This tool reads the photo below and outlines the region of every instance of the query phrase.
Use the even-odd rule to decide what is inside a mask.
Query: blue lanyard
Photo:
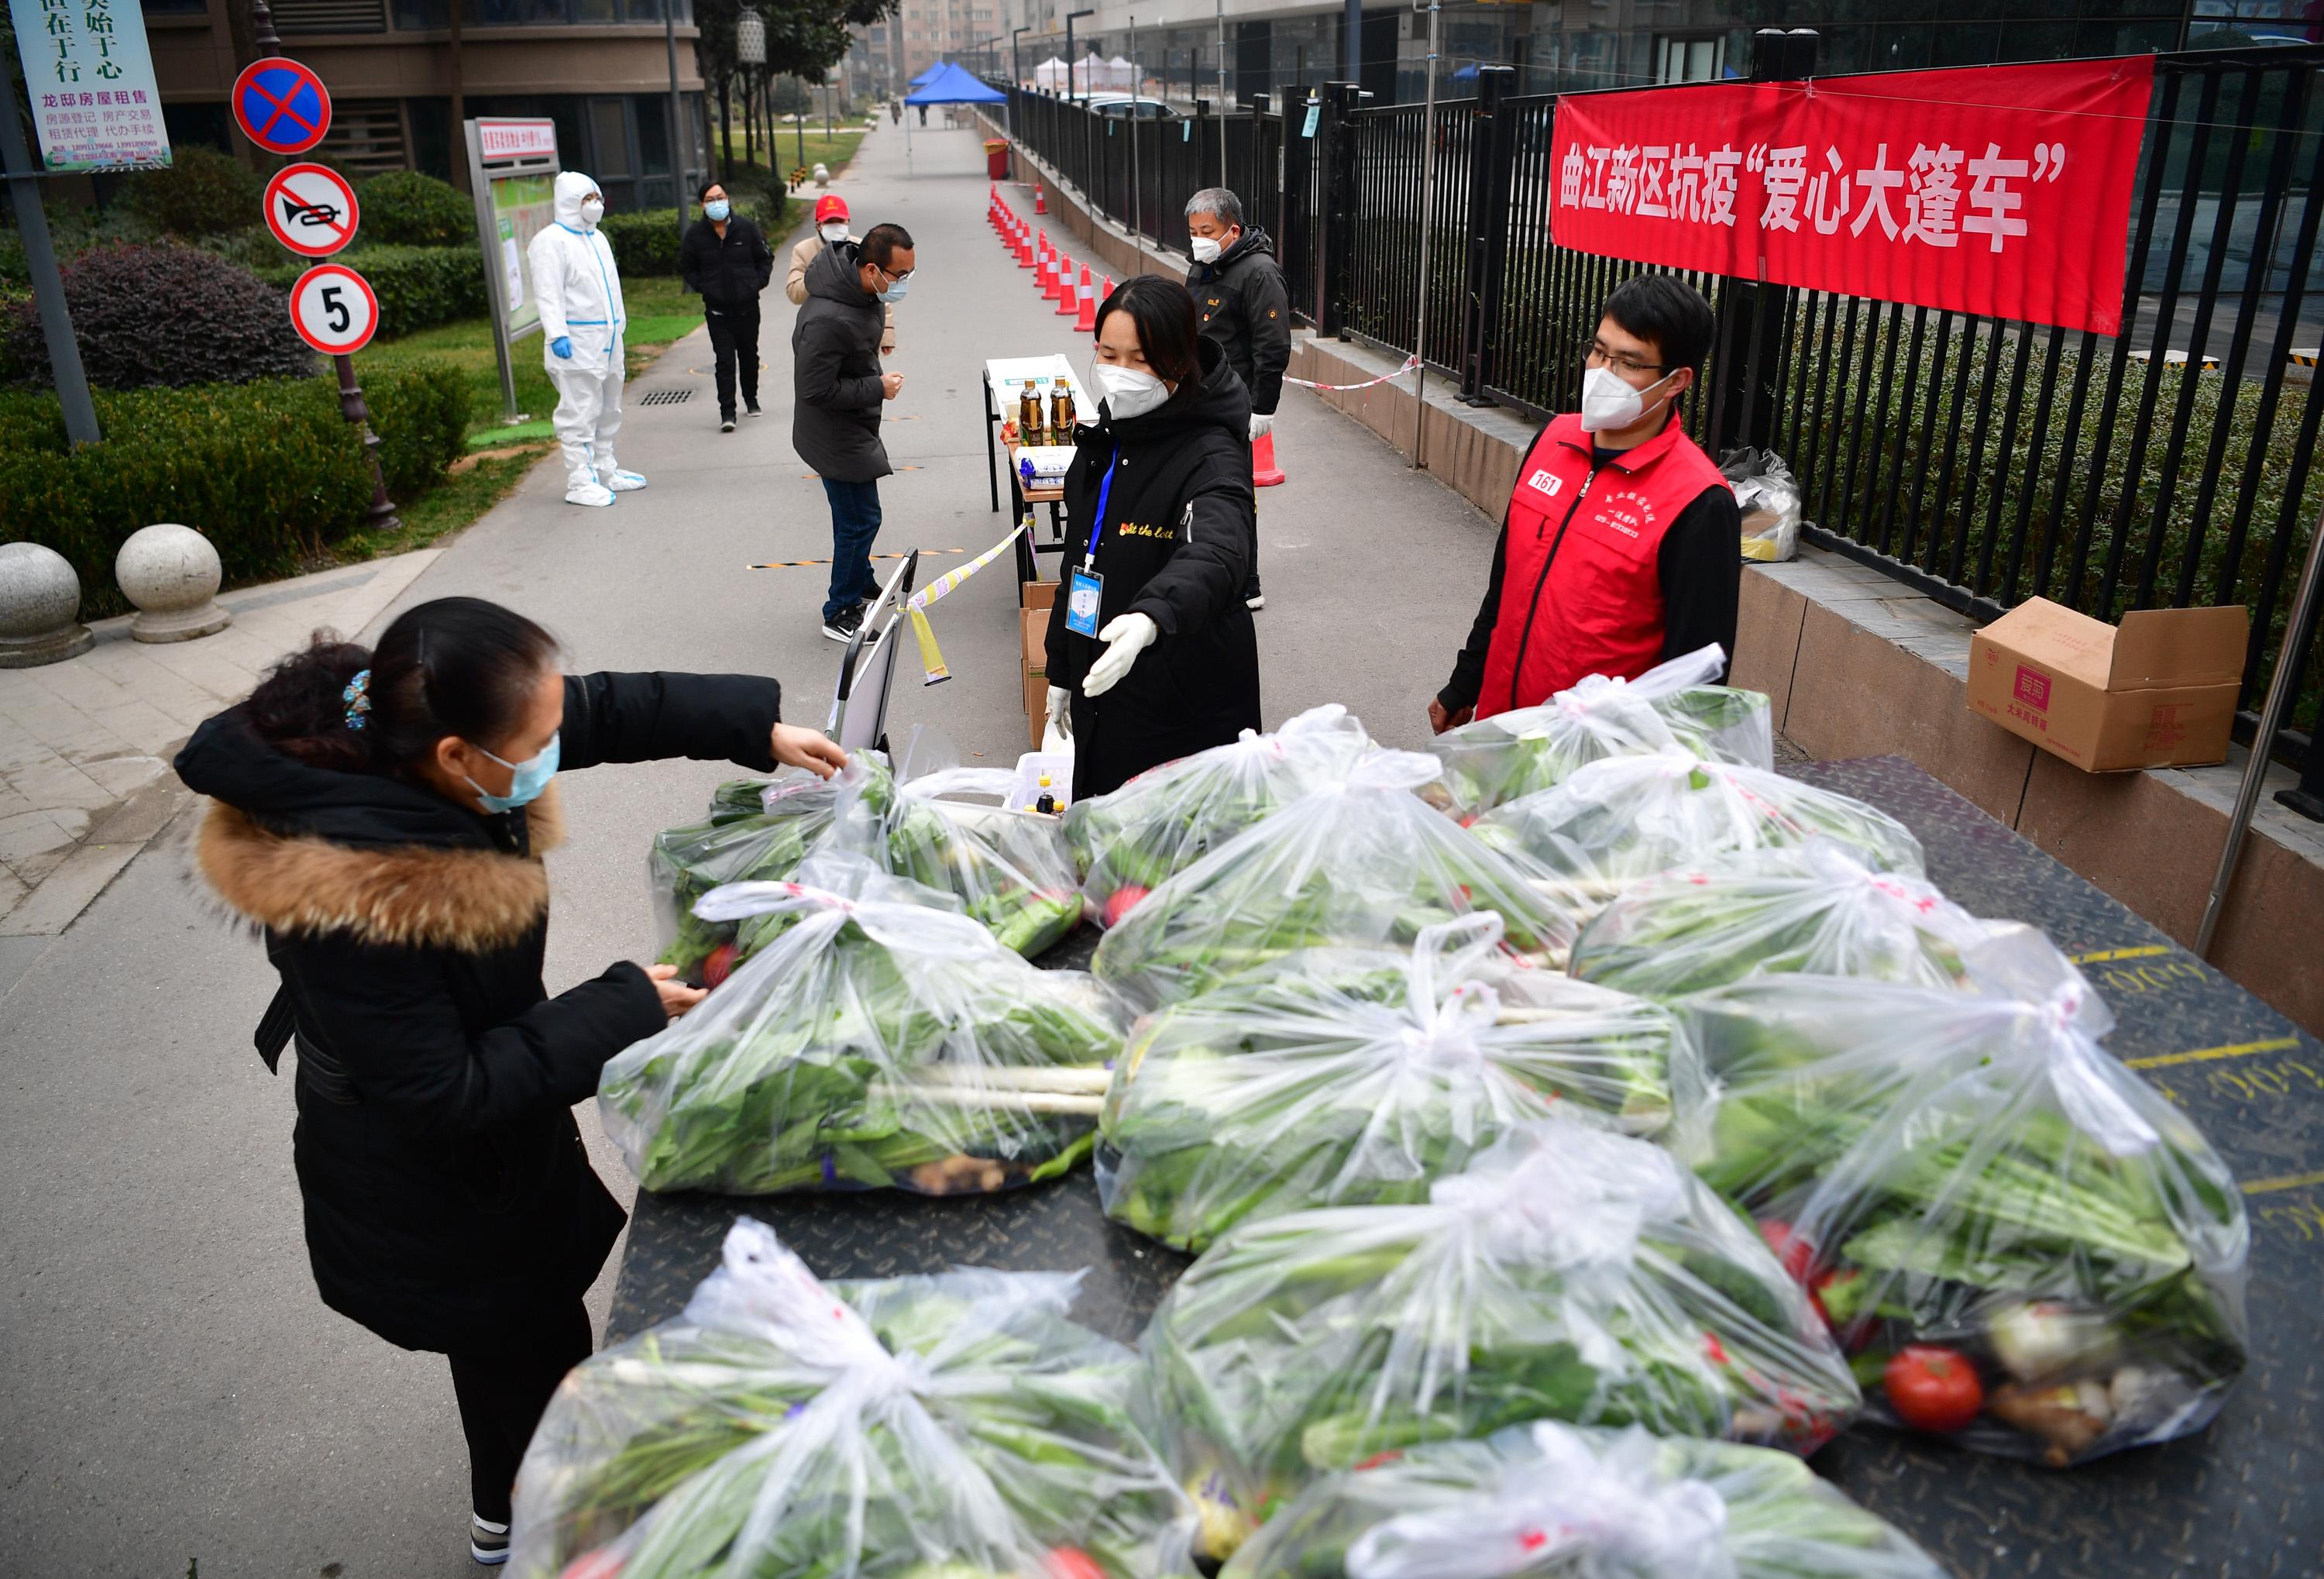
[[[1118,446],[1108,464],[1100,489],[1096,509],[1096,518],[1085,549],[1084,571],[1093,567],[1094,554],[1103,530],[1110,493],[1119,458]]]

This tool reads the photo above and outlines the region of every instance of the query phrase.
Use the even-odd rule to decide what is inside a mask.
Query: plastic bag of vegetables
[[[1854,1353],[1878,1417],[1981,1450],[2062,1465],[2198,1430],[2215,1416],[2245,1362],[2247,1221],[2234,1179],[2194,1126],[2097,1045],[2113,1020],[2088,983],[2039,936],[2021,929],[1968,952],[1973,992],[1944,993],[1870,982],[1797,975],[1743,981],[1682,1002],[1722,1091],[1698,1171],[1752,1213]]]
[[[824,1285],[761,1224],[743,1217],[727,1233],[722,1266],[696,1291],[680,1317],[586,1361],[561,1384],[527,1451],[517,1485],[511,1574],[535,1579],[1131,1579],[1185,1574],[1185,1510],[1137,1417],[1139,1370],[1131,1352],[1065,1319],[1079,1277],[963,1270],[937,1275]]]
[[[1330,704],[1296,715],[1270,734],[1246,731],[1238,741],[1166,763],[1142,773],[1112,793],[1073,803],[1064,816],[1065,834],[1077,866],[1086,876],[1082,889],[1090,910],[1109,928],[1158,884],[1307,790],[1342,774],[1373,746],[1360,722],[1342,706]]]
[[[1504,947],[1537,964],[1562,964],[1575,922],[1535,889],[1519,868],[1476,841],[1414,794],[1438,776],[1435,759],[1409,752],[1377,751],[1161,884],[1107,933],[1094,957],[1094,972],[1148,1004],[1178,1000],[1298,949],[1322,946],[1411,945],[1428,926],[1476,911],[1497,911],[1505,920]]]
[[[1792,1455],[1729,1443],[1538,1422],[1478,1441],[1429,1444],[1372,1467],[1327,1477],[1278,1512],[1223,1570],[1222,1579],[1944,1579],[1943,1570],[1901,1533],[1847,1499]]]
[[[1572,953],[1573,975],[1650,997],[1671,998],[1754,975],[1789,973],[1863,977],[1946,990],[1966,984],[1962,953],[1990,937],[1992,928],[1950,902],[1923,879],[1871,869],[1846,846],[1818,837],[1801,845],[1735,851],[1665,873],[1632,886],[1585,927]]]
[[[1764,695],[1714,684],[1726,669],[1725,651],[1714,643],[1652,668],[1633,679],[1593,674],[1540,705],[1494,715],[1447,731],[1429,746],[1443,763],[1446,786],[1457,808],[1473,816],[1521,796],[1554,787],[1583,765],[1609,756],[1637,754],[1679,745],[1696,756],[1773,771],[1773,731],[1768,700]]]
[[[1922,848],[1913,835],[1887,814],[1854,799],[1754,768],[1703,760],[1677,746],[1649,754],[1612,757],[1579,768],[1561,785],[1506,804],[1474,822],[1471,832],[1495,849],[1528,859],[1544,871],[1538,882],[1547,898],[1587,919],[1632,886],[1673,868],[1698,863],[1725,853],[1799,845],[1819,836],[1844,845],[1879,871],[1920,877],[1924,872]]]
[[[1239,1222],[1310,1207],[1425,1200],[1432,1179],[1456,1172],[1509,1128],[1559,1114],[1639,1134],[1659,1131],[1671,1119],[1675,1085],[1700,1103],[1701,1075],[1672,1014],[1640,999],[1512,964],[1499,949],[1502,923],[1489,912],[1427,928],[1411,950],[1302,951],[1146,1019],[1134,1031],[1105,1098],[1096,1158],[1100,1198],[1114,1219],[1179,1248],[1200,1250]]]
[[[1085,974],[1038,970],[1004,948],[975,921],[920,901],[948,901],[849,856],[812,856],[795,882],[736,885],[707,894],[697,907],[709,919],[740,921],[749,960],[684,1018],[609,1061],[600,1077],[599,1102],[606,1130],[645,1189],[707,1188],[735,1194],[892,1187],[931,1195],[996,1189],[1056,1175],[1085,1155],[1121,1032],[1101,993]],[[779,928],[773,940],[759,945],[753,928]]]
[[[1315,1209],[1231,1229],[1167,1294],[1143,1341],[1171,1435],[1166,1453],[1203,1516],[1201,1550],[1222,1558],[1282,1501],[1314,1478],[1424,1441],[1483,1436],[1506,1426],[1545,1417],[1778,1445],[1803,1454],[1822,1445],[1861,1404],[1851,1372],[1799,1288],[1741,1217],[1652,1143],[1554,1121],[1509,1132],[1420,1204]]]
[[[713,889],[733,882],[787,880],[832,826],[839,787],[803,770],[788,770],[770,780],[735,780],[718,787],[706,819],[666,830],[655,837],[649,854],[649,881],[654,896],[663,946],[659,962],[677,965],[685,978],[699,986],[723,981],[737,959],[734,923],[708,921],[694,914],[694,903]]]
[[[855,752],[842,772],[833,846],[866,856],[897,876],[960,896],[970,917],[991,928],[1004,946],[1028,958],[1046,951],[1079,923],[1082,907],[1069,854],[1056,818],[1017,810],[1003,804],[1014,783],[1011,771],[949,767],[918,771],[920,763],[949,753],[949,746],[917,738],[900,772],[877,752]]]

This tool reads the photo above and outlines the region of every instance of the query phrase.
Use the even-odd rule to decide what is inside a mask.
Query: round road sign
[[[257,60],[238,74],[229,99],[237,125],[254,144],[270,152],[287,156],[305,152],[321,141],[329,127],[331,115],[328,92],[310,68],[287,58],[272,57]]]
[[[378,327],[379,311],[376,297],[367,282],[351,267],[327,263],[308,270],[293,285],[290,299],[290,315],[297,332],[309,346],[327,355],[350,354],[366,345]]]
[[[309,257],[327,257],[349,245],[359,223],[359,209],[353,186],[343,177],[323,165],[303,162],[288,165],[268,182],[262,203],[267,226],[276,240],[292,251]]]

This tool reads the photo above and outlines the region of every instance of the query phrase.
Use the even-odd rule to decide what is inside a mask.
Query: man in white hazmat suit
[[[544,337],[544,365],[560,398],[551,419],[567,465],[567,503],[592,506],[613,504],[614,494],[645,487],[644,476],[617,468],[613,444],[621,423],[625,311],[618,272],[610,245],[597,228],[605,207],[596,183],[584,174],[569,171],[558,175],[554,188],[554,221],[533,236],[528,250],[530,272]]]

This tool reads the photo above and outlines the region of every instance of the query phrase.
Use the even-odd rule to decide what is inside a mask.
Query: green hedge
[[[416,246],[382,245],[351,250],[334,259],[356,270],[371,285],[382,308],[378,337],[393,338],[456,319],[488,315],[490,307],[480,253],[476,246]],[[263,278],[287,290],[314,262],[281,255],[278,250],[277,260],[258,269]]]
[[[357,191],[361,231],[374,242],[387,245],[422,246],[453,246],[466,242],[473,248],[477,225],[473,202],[447,182],[417,171],[383,172],[364,181]]]
[[[331,540],[364,524],[373,482],[360,435],[341,415],[334,381],[314,377],[225,386],[93,392],[105,440],[75,452],[68,447],[55,400],[28,392],[0,392],[0,514],[13,536],[50,546],[71,561],[82,580],[84,618],[128,612],[113,577],[118,545],[141,527],[167,520],[194,526],[217,546],[230,585],[288,576]],[[438,363],[367,372],[364,382],[392,494],[406,500],[437,482],[463,445],[467,412],[467,388],[456,369]]]
[[[611,245],[618,269],[623,276],[676,276],[678,272],[679,235],[672,211],[666,208],[647,212],[607,215],[598,226]]]

